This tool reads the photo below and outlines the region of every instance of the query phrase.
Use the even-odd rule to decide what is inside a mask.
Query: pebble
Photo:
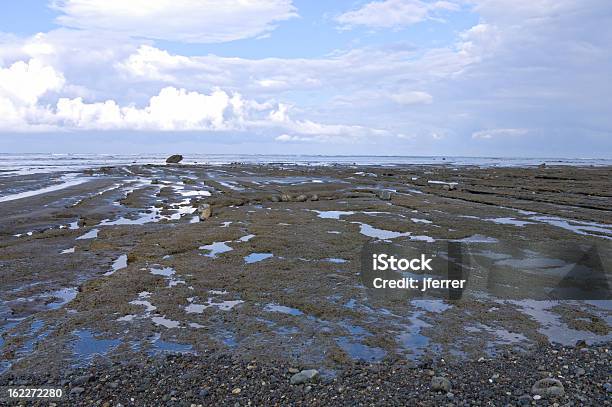
[[[293,375],[290,380],[290,383],[294,385],[301,384],[302,384],[313,379],[314,378],[318,375],[318,371],[314,369],[310,369],[308,370],[303,370]]]
[[[563,385],[558,379],[550,378],[546,378],[537,381],[532,387],[532,394],[537,395],[544,397],[559,397],[565,395],[565,390]]]
[[[451,388],[451,382],[447,379],[443,377],[438,376],[434,376],[431,381],[431,390],[436,391],[438,391],[449,392]]]

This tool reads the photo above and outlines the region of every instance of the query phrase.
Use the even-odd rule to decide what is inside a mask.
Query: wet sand
[[[227,357],[237,362],[257,360],[258,365],[318,369],[318,383],[342,383],[352,369],[392,369],[396,362],[453,376],[451,366],[462,372],[481,358],[498,361],[510,353],[523,364],[533,355],[550,355],[555,346],[574,346],[577,341],[608,346],[612,337],[611,301],[562,301],[504,300],[486,295],[456,301],[383,299],[370,296],[360,280],[360,256],[363,245],[381,238],[400,245],[463,241],[481,261],[507,260],[509,282],[541,277],[538,273],[551,266],[528,266],[548,257],[536,247],[561,241],[581,245],[597,245],[605,255],[611,243],[612,167],[491,168],[439,166],[357,167],[235,164],[222,166],[188,165],[139,165],[88,170],[80,174],[38,174],[7,177],[0,179],[0,303],[0,384],[46,375],[58,379],[75,373],[71,369],[94,369],[96,378],[104,375],[104,365],[132,360],[166,361],[166,354],[186,353],[187,364],[215,357]],[[94,401],[140,405],[129,401],[129,392],[120,392],[124,398],[111,399],[112,392],[96,393],[88,381],[84,395],[95,394]],[[587,400],[598,400],[610,375],[592,375]],[[488,399],[515,403],[530,387],[497,394],[487,395]],[[477,392],[457,389],[445,402],[482,399]],[[280,394],[295,386],[287,386],[286,370],[275,374]],[[202,202],[212,205],[212,217],[200,221],[197,209]],[[198,402],[198,397],[177,396],[162,402]],[[580,402],[580,392],[557,400]],[[219,404],[221,394],[200,402]],[[606,350],[597,349],[598,358],[609,361]],[[304,396],[302,404],[326,404]],[[358,400],[385,404],[384,397]],[[247,390],[235,402],[249,401]],[[440,399],[424,400],[425,405],[437,405]],[[609,271],[610,256],[600,256]],[[159,375],[176,374],[162,366]],[[75,392],[72,402],[87,400]],[[352,404],[348,398],[330,404]],[[567,259],[554,258],[562,267]],[[537,369],[524,377],[537,377]],[[594,372],[606,367],[596,363]]]

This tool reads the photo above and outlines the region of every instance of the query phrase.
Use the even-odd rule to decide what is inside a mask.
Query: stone
[[[451,382],[447,379],[443,377],[438,376],[434,376],[431,381],[431,391],[449,392],[451,388]]]
[[[576,375],[578,376],[582,376],[586,374],[586,373],[585,369],[581,368],[578,368],[576,371]]]
[[[78,387],[73,387],[70,392],[70,394],[79,395],[85,391],[86,390],[82,387],[76,386]]]
[[[382,200],[390,200],[391,198],[391,191],[387,190],[382,190],[377,193],[378,197]]]
[[[310,198],[311,201],[317,201],[319,200],[319,196],[317,194],[313,194]]]
[[[199,215],[200,220],[204,220],[210,218],[212,215],[212,209],[211,205],[206,203],[203,203],[199,205],[197,210]]]
[[[531,390],[534,395],[539,395],[543,397],[560,397],[565,394],[565,390],[563,384],[559,380],[552,378],[545,378],[540,380],[539,380],[533,385]]]
[[[276,203],[281,201],[281,198],[279,196],[275,195],[274,195],[270,197],[270,201]]]
[[[80,386],[87,383],[93,379],[93,376],[91,375],[84,375],[74,378],[71,382],[72,386]]]
[[[236,395],[241,393],[241,388],[235,388],[232,390],[232,394]]]
[[[170,163],[174,164],[179,163],[183,160],[183,156],[179,154],[175,154],[170,156],[166,159],[166,163]]]
[[[291,195],[287,194],[282,194],[280,198],[282,202],[289,202],[291,199]]]
[[[578,340],[575,345],[576,348],[586,348],[587,346],[587,344],[585,340]]]
[[[295,374],[291,377],[290,382],[291,384],[296,385],[305,383],[311,380],[317,376],[318,375],[318,371],[314,369],[310,369],[306,370],[303,370],[298,373]]]
[[[300,202],[304,202],[308,200],[306,199],[308,199],[306,195],[302,194],[300,195],[298,195],[295,199],[295,201]]]
[[[294,374],[298,373],[299,371],[299,369],[295,368],[289,368],[288,371],[289,373]]]
[[[532,397],[526,394],[524,394],[517,399],[517,404],[520,406],[527,406],[531,405]]]

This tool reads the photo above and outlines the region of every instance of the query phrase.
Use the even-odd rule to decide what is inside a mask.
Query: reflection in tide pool
[[[78,338],[73,347],[73,351],[75,355],[80,362],[85,361],[89,361],[96,355],[104,356],[113,349],[117,347],[122,342],[118,339],[99,339],[95,338],[94,333],[90,330],[82,330],[74,331],[73,333]]]

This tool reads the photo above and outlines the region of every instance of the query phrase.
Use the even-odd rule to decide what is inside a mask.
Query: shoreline
[[[573,255],[553,248],[561,242],[598,247],[606,263],[612,231],[609,221],[612,167],[458,168],[439,166],[368,167],[364,172],[349,166],[287,166],[238,164],[222,166],[188,165],[133,165],[86,170],[78,177],[91,181],[59,190],[0,203],[5,215],[0,222],[0,277],[4,283],[0,293],[0,354],[11,369],[0,375],[2,383],[48,374],[53,384],[78,360],[94,360],[94,366],[70,374],[83,376],[103,365],[83,386],[69,399],[86,405],[87,396],[104,403],[112,390],[122,397],[145,392],[138,377],[119,370],[125,360],[142,360],[146,366],[162,363],[155,371],[173,385],[182,403],[218,404],[223,396],[240,403],[281,396],[297,404],[374,402],[375,393],[356,378],[406,385],[411,379],[419,385],[403,392],[389,386],[383,389],[391,404],[422,399],[423,405],[487,399],[515,404],[540,374],[537,368],[517,384],[522,394],[505,395],[503,386],[512,386],[512,381],[490,383],[477,372],[480,366],[492,364],[497,375],[513,378],[535,359],[555,361],[554,351],[561,352],[576,369],[583,367],[585,353],[609,362],[608,348],[612,337],[610,300],[599,305],[586,301],[507,301],[484,297],[452,302],[370,297],[359,280],[359,257],[363,246],[384,238],[400,245],[459,243],[485,268],[499,261],[508,284],[519,287],[524,276],[546,285],[551,270],[565,270]],[[177,364],[227,386],[209,390],[210,399],[182,398],[181,393],[196,390],[175,381]],[[587,401],[604,398],[602,368],[595,360],[591,377],[567,381],[562,363],[552,375],[562,376],[568,392],[576,383],[586,386]],[[291,385],[289,369],[317,368],[322,374],[305,394],[305,385]],[[448,377],[453,384],[453,396],[430,391],[431,377],[424,376],[427,369]],[[0,188],[30,188],[50,180],[45,174],[7,179]],[[227,387],[234,377],[243,377],[250,386],[233,395]],[[131,387],[107,387],[106,374],[122,376]],[[218,371],[206,362],[230,356],[228,372]],[[166,352],[194,352],[198,356],[173,356],[175,363],[163,365]],[[406,381],[395,383],[387,374],[386,369],[402,371]],[[336,387],[360,389],[354,400]],[[573,345],[584,339],[590,351],[574,351]],[[471,389],[479,384],[493,392],[482,396]],[[337,373],[339,381],[326,383],[325,371]],[[256,386],[257,382],[274,380],[276,387]],[[507,353],[517,360],[504,368]],[[129,398],[109,401],[130,405]],[[279,362],[287,371],[273,370]],[[258,367],[246,367],[255,358]],[[568,394],[564,400],[581,401]]]

